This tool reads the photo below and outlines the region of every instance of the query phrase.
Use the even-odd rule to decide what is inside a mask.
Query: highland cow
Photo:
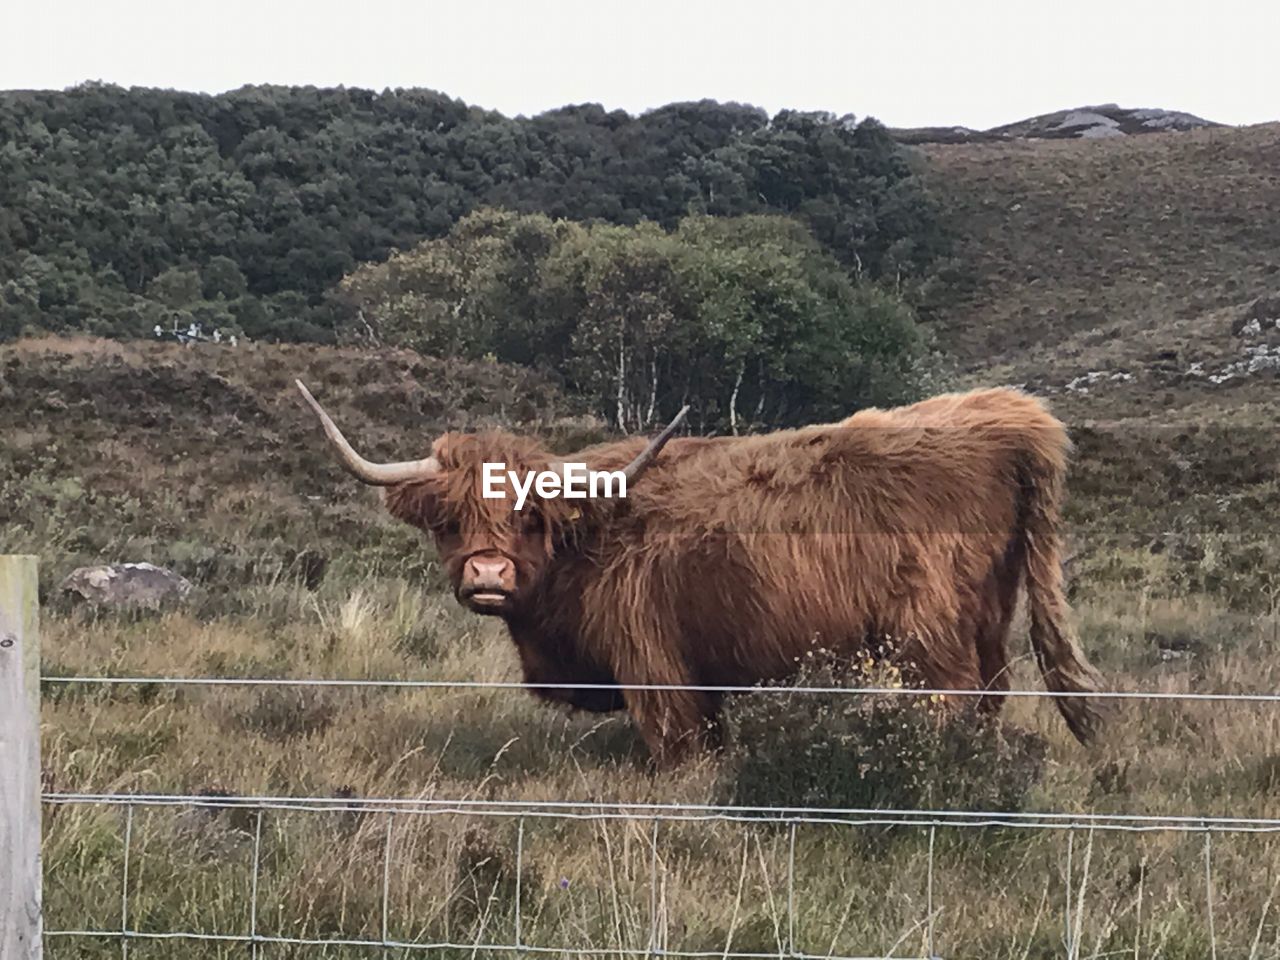
[[[1100,681],[1069,628],[1060,567],[1059,516],[1069,444],[1065,429],[1036,398],[1008,388],[939,396],[904,408],[863,410],[841,422],[734,438],[673,437],[680,417],[650,443],[638,437],[600,444],[560,459],[532,439],[500,431],[440,436],[422,460],[379,465],[360,458],[302,383],[297,383],[345,468],[362,482],[382,487],[388,510],[432,536],[458,602],[477,613],[502,617],[535,694],[588,711],[628,710],[656,761],[670,764],[714,742],[721,697],[714,691],[671,688],[741,686],[786,678],[817,647],[840,655],[875,656],[889,646],[927,687],[991,691],[981,705],[994,713],[1009,685],[1008,638],[1020,589],[1026,592],[1032,647],[1048,690],[1081,695],[1054,698],[1072,733],[1086,743],[1097,729],[1098,715],[1085,697]],[[486,462],[517,471],[563,471],[570,462],[625,475],[626,497],[583,499],[531,495],[518,511],[511,498],[482,496]]]

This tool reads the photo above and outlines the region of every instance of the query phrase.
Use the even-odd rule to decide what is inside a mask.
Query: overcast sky
[[[517,0],[497,2],[426,0],[159,0],[0,0],[0,88],[63,88],[85,80],[217,92],[252,83],[431,88],[510,115],[535,113],[569,103],[595,102],[635,113],[670,102],[706,98],[755,104],[772,112],[785,107],[871,115],[892,126],[960,125],[983,128],[1066,107],[1105,102],[1184,110],[1229,124],[1280,120],[1280,3],[1275,0],[1142,0],[891,0],[828,2],[737,0]]]

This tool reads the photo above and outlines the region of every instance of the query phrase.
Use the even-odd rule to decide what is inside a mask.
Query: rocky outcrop
[[[890,130],[893,136],[902,143],[968,143],[1044,139],[1093,139],[1189,130],[1220,125],[1188,113],[1154,108],[1124,108],[1112,103],[1059,111],[984,130],[975,130],[964,127],[933,127]]]

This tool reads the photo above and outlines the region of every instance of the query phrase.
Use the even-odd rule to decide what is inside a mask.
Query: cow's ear
[[[557,526],[560,541],[571,543],[588,536],[592,531],[608,524],[618,512],[618,503],[617,499],[595,498],[588,498],[583,500],[569,501],[558,501],[564,505]]]
[[[548,537],[548,548],[552,550],[565,546],[570,546],[582,539],[598,521],[598,512],[595,508],[595,501],[589,499],[576,501],[557,500],[555,510],[549,517],[550,522],[546,525]]]
[[[383,503],[392,516],[406,523],[424,530],[429,530],[436,522],[440,508],[440,499],[430,484],[414,483],[385,488],[382,492]]]

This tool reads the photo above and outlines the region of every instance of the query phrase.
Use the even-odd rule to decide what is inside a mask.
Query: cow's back
[[[604,635],[626,636],[629,616],[651,625],[655,634],[677,638],[681,657],[696,668],[701,683],[744,683],[787,674],[800,653],[813,646],[856,650],[887,635],[905,644],[904,633],[948,632],[956,623],[989,617],[993,582],[1003,579],[1017,522],[1019,462],[1029,431],[1061,431],[1036,400],[1014,391],[998,390],[943,396],[895,410],[865,410],[837,424],[783,431],[685,450],[648,476],[619,520],[615,553],[589,588],[592,618]],[[941,659],[937,670],[966,679],[977,669],[971,644],[954,637],[921,654]]]

